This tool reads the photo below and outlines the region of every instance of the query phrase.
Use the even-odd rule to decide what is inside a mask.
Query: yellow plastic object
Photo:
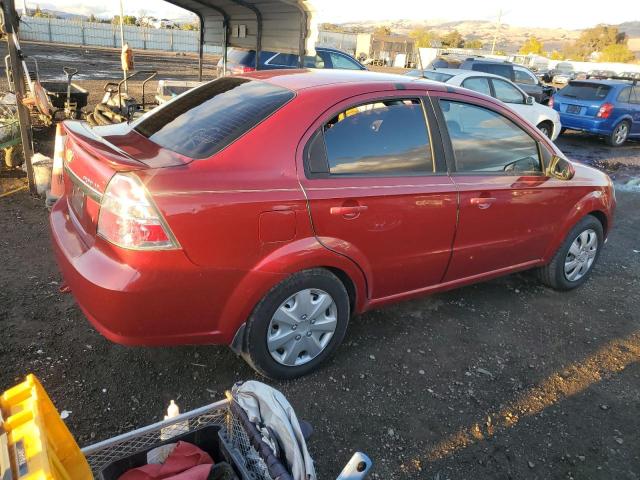
[[[35,376],[30,374],[24,382],[4,392],[0,398],[0,411],[4,420],[0,433],[5,432],[12,472],[14,480],[89,480],[93,478],[90,468],[80,449],[42,386]]]

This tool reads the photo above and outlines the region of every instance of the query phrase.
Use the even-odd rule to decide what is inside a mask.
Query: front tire
[[[537,127],[547,138],[551,139],[553,134],[553,129],[554,129],[553,125],[549,122],[548,121],[544,121],[537,125]]]
[[[292,379],[310,373],[333,354],[344,338],[350,316],[350,303],[347,291],[342,282],[330,271],[323,269],[313,269],[296,273],[275,286],[257,305],[248,321],[244,349],[246,353],[245,358],[252,367],[264,376],[274,379]]]
[[[599,220],[591,215],[587,215],[573,227],[552,259],[547,265],[538,269],[538,276],[545,285],[558,290],[570,290],[583,284],[590,275],[598,259],[604,240],[603,227]]]
[[[624,144],[628,137],[630,129],[630,125],[628,121],[622,121],[617,125],[609,136],[604,138],[607,144],[613,147],[618,147]]]

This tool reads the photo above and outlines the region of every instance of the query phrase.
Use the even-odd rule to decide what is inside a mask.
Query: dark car
[[[307,56],[304,60],[304,68],[366,70],[364,66],[351,56],[337,49],[322,47],[317,47],[315,56]],[[227,55],[227,69],[226,74],[239,74],[251,72],[256,70],[256,50],[246,50],[230,48]],[[299,68],[299,58],[296,54],[261,51],[259,61],[258,70],[289,69]],[[223,76],[223,59],[221,58],[217,65],[218,76]]]
[[[431,68],[455,68],[467,70],[479,71],[504,77],[515,83],[529,95],[533,97],[538,103],[547,104],[549,100],[556,90],[554,87],[545,85],[537,78],[535,74],[525,67],[508,62],[499,61],[491,59],[472,57],[461,59],[459,57],[447,56],[439,57],[431,63]]]
[[[611,78],[616,76],[616,72],[609,70],[592,70],[587,73],[587,78],[596,79],[606,79]]]

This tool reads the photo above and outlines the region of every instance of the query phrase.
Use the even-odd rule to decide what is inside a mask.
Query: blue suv
[[[563,130],[568,129],[582,131],[602,136],[609,145],[616,147],[621,145],[629,138],[640,138],[640,86],[637,81],[615,80],[588,80],[571,80],[568,85],[555,94],[550,102],[550,106],[559,112]]]

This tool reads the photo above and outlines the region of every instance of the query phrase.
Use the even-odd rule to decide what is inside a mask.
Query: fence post
[[[82,44],[83,46],[86,45],[85,36],[85,30],[84,21],[81,17],[80,22],[81,31],[82,39]]]
[[[49,42],[51,43],[53,42],[52,33],[51,18],[48,18],[48,30]]]
[[[170,51],[174,52],[174,35],[173,28],[171,28],[170,31]]]
[[[112,24],[113,42],[113,47],[116,48],[117,48],[117,38],[116,29],[114,25],[115,24]]]

